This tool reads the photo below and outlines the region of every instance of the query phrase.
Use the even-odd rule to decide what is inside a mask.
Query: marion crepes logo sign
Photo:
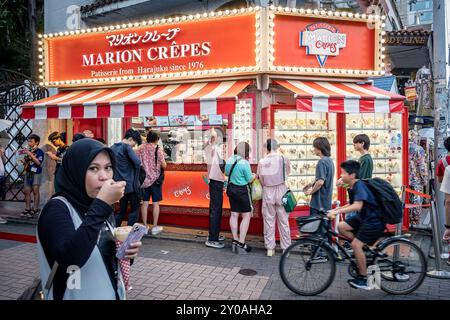
[[[322,18],[276,14],[273,19],[273,50],[272,64],[274,70],[279,71],[286,68],[305,68],[303,73],[328,76],[343,75],[350,75],[343,73],[333,73],[332,70],[357,70],[369,76],[369,71],[381,70],[380,61],[382,43],[380,44],[380,28],[369,28],[366,21],[341,20],[335,17],[326,19]]]
[[[338,56],[341,48],[342,49],[346,47],[347,38],[346,34],[339,33],[338,28],[326,23],[315,23],[307,26],[305,31],[300,32],[300,46],[305,47],[308,55],[315,55],[321,68],[325,66],[328,56]]]

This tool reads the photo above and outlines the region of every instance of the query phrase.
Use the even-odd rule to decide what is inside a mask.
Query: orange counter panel
[[[163,201],[160,202],[161,205],[170,206],[184,207],[209,208],[209,187],[207,183],[207,173],[200,171],[165,171],[165,178],[163,186]],[[223,209],[230,209],[229,201],[224,191]]]

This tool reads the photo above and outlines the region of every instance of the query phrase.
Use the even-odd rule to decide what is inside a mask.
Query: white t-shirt
[[[219,159],[220,147],[214,144],[213,145],[209,144],[205,147],[204,151],[205,153],[205,158],[207,165],[208,175],[208,179],[222,182],[226,181],[224,175],[220,169]]]
[[[445,193],[450,194],[450,165],[445,168],[443,179],[441,186],[440,191]]]

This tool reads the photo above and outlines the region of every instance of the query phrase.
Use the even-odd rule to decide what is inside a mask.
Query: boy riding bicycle
[[[339,233],[350,239],[355,256],[359,272],[358,277],[348,281],[351,287],[369,290],[370,288],[367,282],[367,270],[366,257],[363,249],[364,245],[372,246],[382,235],[387,224],[381,219],[381,210],[378,205],[374,195],[365,184],[364,182],[358,179],[358,173],[360,169],[360,165],[357,161],[351,160],[343,161],[340,166],[342,170],[341,177],[343,183],[348,185],[349,204],[334,210],[329,211],[328,216],[332,218],[339,214],[343,213],[358,212],[344,222],[340,222],[338,226]]]

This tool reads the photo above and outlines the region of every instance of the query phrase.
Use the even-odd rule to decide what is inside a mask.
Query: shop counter
[[[186,164],[168,163],[165,173],[165,179],[163,185],[163,199],[160,203],[160,214],[159,223],[163,225],[170,225],[183,227],[202,228],[208,228],[209,222],[209,190],[207,176],[207,164]],[[261,212],[261,201],[257,201],[253,203],[254,209],[254,214],[250,224],[249,233],[263,235],[263,224]],[[229,230],[229,226],[230,206],[228,198],[224,190],[222,226],[221,230]],[[150,202],[148,218],[148,223],[151,223],[152,215],[152,208]],[[257,165],[251,165],[253,172],[256,172]]]

